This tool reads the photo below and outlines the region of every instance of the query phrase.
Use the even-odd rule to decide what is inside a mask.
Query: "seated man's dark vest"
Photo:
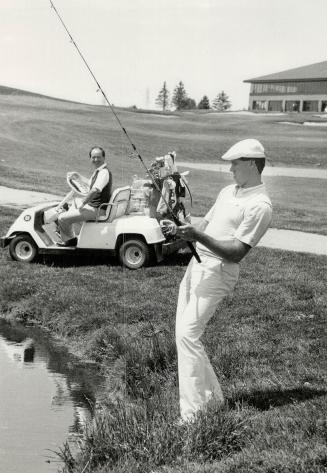
[[[105,169],[108,172],[109,176],[109,180],[107,184],[103,189],[102,191],[98,191],[88,203],[88,205],[92,206],[93,207],[99,207],[101,204],[108,203],[110,199],[112,191],[112,174],[106,166],[105,167],[101,169]],[[97,170],[92,178],[90,188],[92,189],[93,186],[96,180],[99,170]]]

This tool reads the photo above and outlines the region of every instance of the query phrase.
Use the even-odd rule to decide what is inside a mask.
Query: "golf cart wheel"
[[[11,241],[9,247],[9,251],[11,258],[17,261],[29,263],[36,259],[38,253],[38,249],[33,239],[28,235],[18,235]]]
[[[119,251],[119,259],[121,264],[126,267],[130,269],[138,269],[148,264],[150,260],[150,250],[148,246],[145,242],[140,239],[135,238],[126,241],[121,244]]]

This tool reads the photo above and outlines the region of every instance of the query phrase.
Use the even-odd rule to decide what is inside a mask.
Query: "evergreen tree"
[[[198,109],[210,109],[210,105],[208,97],[205,94],[202,99],[200,101],[198,105]]]
[[[232,105],[229,99],[229,96],[223,91],[221,91],[217,96],[212,104],[213,108],[219,111],[224,111],[228,110],[231,106]]]
[[[165,111],[168,105],[169,101],[169,92],[166,85],[166,81],[164,81],[163,86],[159,92],[159,93],[156,100],[156,104],[163,108],[161,109],[164,111]]]
[[[182,81],[180,81],[178,85],[175,88],[173,93],[172,102],[175,105],[177,110],[179,110],[184,109],[187,103],[188,98],[185,89],[184,85]]]
[[[183,105],[183,109],[194,109],[196,108],[196,104],[195,100],[191,98],[187,98],[184,102]]]

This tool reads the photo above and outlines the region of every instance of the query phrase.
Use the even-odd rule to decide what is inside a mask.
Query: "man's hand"
[[[92,188],[88,193],[82,200],[78,206],[77,208],[80,209],[82,209],[88,202],[92,200],[93,196],[100,192],[99,191],[97,188]]]
[[[165,237],[169,236],[173,236],[176,235],[176,231],[177,225],[172,221],[168,219],[164,219],[159,222],[161,229],[162,232]]]
[[[197,240],[198,232],[197,228],[193,225],[187,224],[188,225],[178,226],[176,229],[176,235],[178,236],[182,239],[188,241],[193,241]]]
[[[191,241],[197,241],[209,249],[213,253],[219,257],[223,258],[232,262],[239,263],[251,248],[250,246],[235,238],[228,240],[218,240],[201,231],[198,226],[188,225],[177,227],[177,235],[184,240]]]

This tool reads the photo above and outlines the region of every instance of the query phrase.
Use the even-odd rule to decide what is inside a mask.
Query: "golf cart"
[[[38,255],[61,254],[75,254],[87,251],[98,251],[107,252],[117,257],[122,265],[131,269],[137,269],[150,263],[158,263],[167,255],[185,247],[186,242],[178,238],[163,225],[162,213],[158,216],[157,208],[160,201],[160,195],[155,198],[150,180],[134,177],[132,185],[118,188],[114,190],[109,202],[100,207],[95,221],[89,221],[81,223],[76,247],[63,247],[56,245],[60,240],[56,223],[59,213],[66,211],[69,205],[75,205],[81,197],[87,193],[88,187],[87,180],[77,173],[67,173],[67,182],[71,190],[61,202],[49,202],[32,207],[23,211],[9,229],[6,235],[0,239],[0,247],[9,246],[10,257],[17,261],[29,263],[35,260]]]

